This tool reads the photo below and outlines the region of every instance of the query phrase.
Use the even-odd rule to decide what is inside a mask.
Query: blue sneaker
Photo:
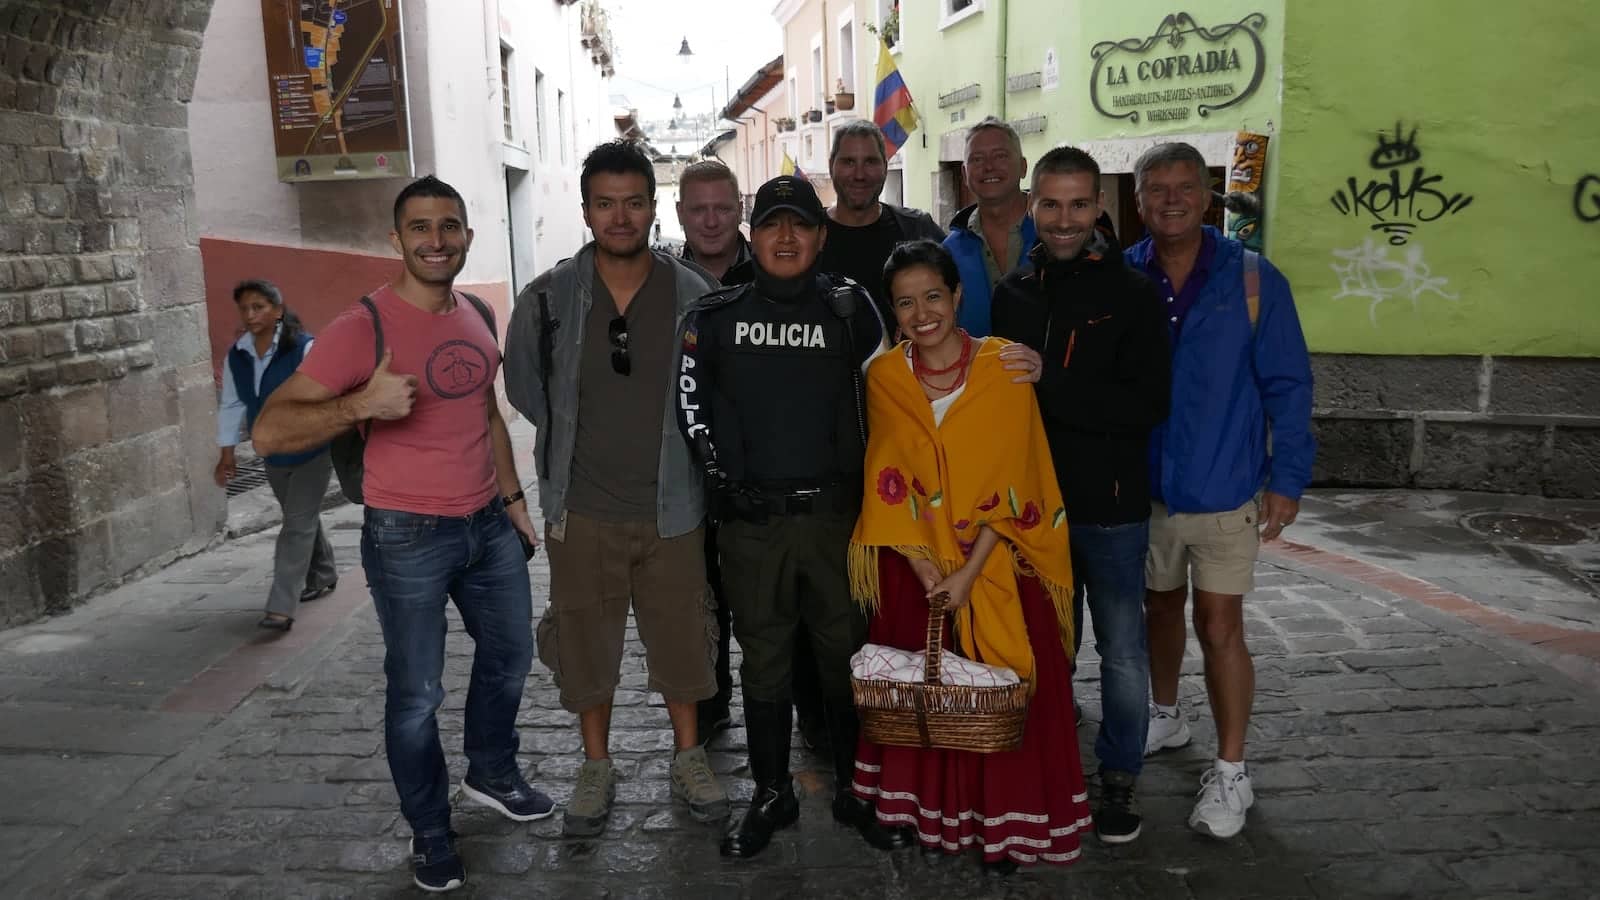
[[[439,893],[462,887],[466,881],[466,869],[454,846],[455,832],[448,832],[443,834],[413,837],[411,841],[412,860],[415,884],[424,891]]]
[[[515,821],[526,822],[544,819],[553,813],[555,805],[550,797],[528,785],[519,773],[514,773],[506,781],[498,783],[470,774],[463,780],[461,788],[464,796],[481,805],[490,808]]]

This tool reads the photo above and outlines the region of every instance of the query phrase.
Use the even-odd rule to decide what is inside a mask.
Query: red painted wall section
[[[200,240],[214,377],[219,380],[227,350],[243,331],[231,293],[238,281],[260,277],[278,285],[287,305],[299,315],[313,336],[349,305],[395,277],[401,262],[393,257],[206,238]],[[504,282],[487,283],[457,283],[457,288],[477,295],[493,306],[502,340],[511,308],[510,286]]]

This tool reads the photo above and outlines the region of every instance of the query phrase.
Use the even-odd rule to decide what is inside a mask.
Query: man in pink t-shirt
[[[369,295],[383,333],[384,356],[374,365],[377,344],[372,315],[365,304],[354,304],[324,330],[296,373],[273,393],[254,426],[253,439],[259,453],[284,453],[322,444],[354,426],[369,427],[364,460],[362,558],[386,644],[386,749],[402,811],[411,826],[414,879],[426,891],[445,891],[464,885],[466,874],[450,830],[449,779],[434,712],[442,705],[447,596],[453,599],[476,646],[463,734],[468,767],[462,794],[519,822],[543,818],[553,811],[552,800],[526,783],[518,767],[515,719],[532,659],[531,593],[523,544],[538,545],[513,460],[512,445],[492,388],[500,360],[490,313],[452,288],[472,242],[464,202],[454,189],[430,175],[406,187],[396,200],[391,241],[405,263],[398,279]]]

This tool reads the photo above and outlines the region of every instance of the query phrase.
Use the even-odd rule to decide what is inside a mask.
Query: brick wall
[[[1316,381],[1316,432],[1320,444],[1315,479],[1325,485],[1405,487],[1542,494],[1557,497],[1600,498],[1600,360],[1496,357],[1398,357],[1318,354],[1313,358]]]
[[[186,111],[211,0],[75,0],[69,3],[12,0],[0,5],[0,420],[0,626],[65,607],[140,568],[204,545],[220,529],[223,497],[211,482],[215,404],[193,205]]]

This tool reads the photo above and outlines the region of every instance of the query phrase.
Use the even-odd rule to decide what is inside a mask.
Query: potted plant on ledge
[[[811,109],[805,113],[805,120],[811,123],[821,123],[823,114],[821,110]]]
[[[842,111],[849,111],[854,109],[854,95],[853,91],[847,90],[844,82],[841,77],[836,84],[836,91],[833,101],[837,110]]]
[[[881,38],[886,46],[892,50],[898,41],[900,3],[896,0],[892,4],[887,14],[882,18],[880,26],[875,26],[869,22],[864,26],[867,31],[876,35]]]

